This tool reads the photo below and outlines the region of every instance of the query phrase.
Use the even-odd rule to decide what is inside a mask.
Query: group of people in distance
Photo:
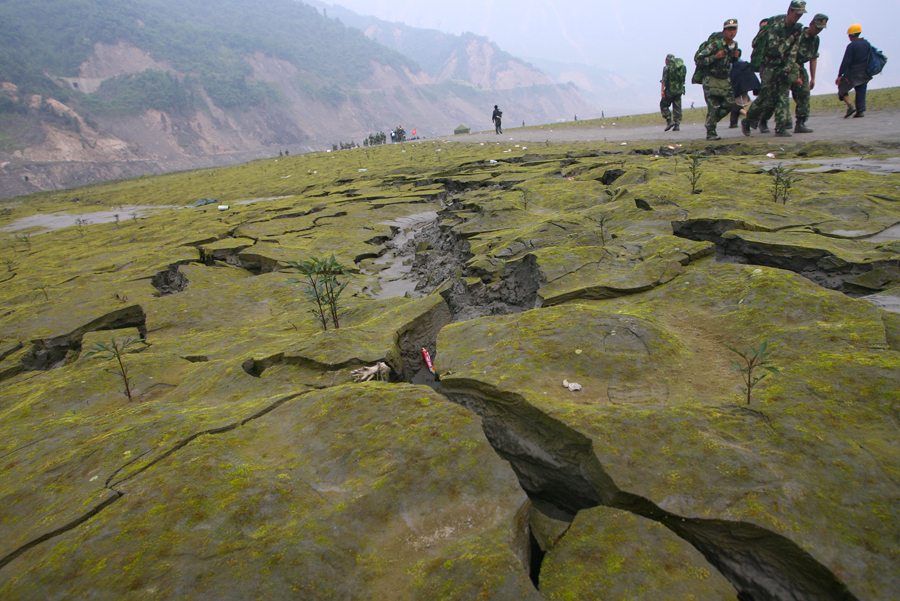
[[[739,22],[735,19],[725,20],[722,31],[713,33],[698,49],[694,58],[696,69],[691,83],[702,84],[707,105],[706,131],[708,140],[719,140],[716,124],[727,115],[732,114],[731,127],[736,128],[739,114],[747,115],[741,120],[742,132],[748,136],[757,128],[763,133],[769,132],[767,121],[775,116],[775,136],[788,137],[795,133],[813,133],[806,124],[810,111],[810,92],[815,86],[820,33],[826,29],[829,18],[823,14],[815,15],[807,28],[798,22],[807,11],[805,0],[791,0],[787,14],[762,20],[752,44],[753,49],[750,62],[742,60],[742,52],[735,40]],[[871,77],[867,70],[871,46],[861,35],[862,27],[855,23],[848,30],[850,42],[846,49],[836,82],[839,98],[847,104],[846,117],[864,117],[866,110],[866,88]],[[665,130],[679,131],[682,117],[681,97],[684,93],[686,70],[683,61],[670,54],[666,58],[661,85],[660,111],[667,124]],[[791,93],[796,103],[796,122],[792,123],[790,104]],[[855,105],[849,100],[850,89],[855,90]],[[751,102],[749,92],[756,94],[756,99]]]

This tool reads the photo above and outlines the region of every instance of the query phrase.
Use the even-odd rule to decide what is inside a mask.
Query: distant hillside
[[[341,6],[327,4],[318,0],[309,0],[310,4],[324,10],[329,17],[338,19],[345,24],[363,31],[367,37],[416,61],[435,81],[465,80],[479,87],[501,90],[534,85],[552,85],[553,80],[530,64],[502,50],[487,38],[470,33],[459,35],[449,34],[436,30],[411,27],[401,23],[392,23],[370,16],[360,15]]]
[[[120,177],[236,162],[286,149],[296,152],[329,148],[333,142],[356,140],[400,124],[425,136],[450,134],[461,123],[477,129],[490,129],[490,106],[502,103],[509,124],[550,122],[589,112],[590,105],[573,85],[554,85],[549,78],[474,35],[448,49],[437,73],[431,73],[440,53],[420,57],[428,67],[305,4],[290,0],[10,0],[0,2],[0,197]],[[431,33],[408,31],[408,39],[427,38]]]

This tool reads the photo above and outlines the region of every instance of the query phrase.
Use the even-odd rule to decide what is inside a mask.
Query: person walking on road
[[[820,40],[819,35],[827,26],[828,16],[820,13],[815,16],[808,27],[804,28],[800,38],[797,59],[800,69],[800,82],[795,81],[791,87],[791,92],[796,104],[794,133],[813,133],[813,130],[805,126],[810,114],[810,95],[815,86],[817,63]],[[804,66],[809,62],[809,70]]]
[[[495,126],[495,133],[499,135],[503,133],[502,130],[501,117],[502,119],[502,111],[499,110],[498,105],[494,105],[494,110],[492,114],[492,120]]]
[[[838,96],[847,106],[846,118],[850,117],[859,118],[864,117],[866,110],[866,95],[868,82],[872,79],[867,72],[868,59],[871,49],[870,43],[860,36],[862,31],[861,25],[855,24],[848,29],[848,35],[850,42],[847,47],[840,67],[838,77],[835,83],[838,87]],[[849,98],[849,92],[851,88],[855,90],[855,107]]]
[[[754,96],[758,96],[760,89],[760,82],[749,62],[743,60],[739,60],[732,65],[730,76],[730,80],[734,93],[735,103],[731,113],[731,118],[729,128],[738,128],[741,115],[746,115],[745,108],[751,104],[750,93],[752,92]]]
[[[738,28],[738,20],[729,18],[724,24],[722,32],[711,35],[706,43],[702,45],[695,55],[695,60],[698,70],[703,70],[702,82],[705,98],[708,108],[706,121],[707,141],[721,140],[717,133],[717,123],[731,112],[734,105],[734,93],[729,77],[732,64],[740,58],[740,51],[735,40]]]
[[[761,85],[761,93],[747,111],[748,116],[741,121],[743,135],[750,136],[751,130],[757,127],[761,119],[773,111],[776,123],[775,135],[779,137],[791,137],[791,121],[789,91],[793,84],[803,85],[797,58],[802,27],[799,23],[801,16],[806,13],[806,2],[802,0],[792,0],[786,15],[769,24],[765,35],[760,73]]]
[[[686,69],[682,59],[678,59],[670,53],[666,58],[666,62],[661,79],[661,99],[660,106],[662,117],[667,120],[666,132],[674,128],[674,131],[679,131],[682,118],[682,96],[685,90]]]

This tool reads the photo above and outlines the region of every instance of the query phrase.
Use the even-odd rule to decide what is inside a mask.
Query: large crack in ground
[[[794,272],[825,288],[841,292],[855,299],[900,284],[900,268],[895,261],[868,261],[860,263],[850,263],[824,250],[801,252],[784,255],[769,252],[765,245],[754,243],[739,237],[724,236],[726,232],[736,230],[756,230],[742,221],[730,219],[689,219],[672,223],[674,235],[691,240],[713,242],[716,246],[716,259],[720,262],[773,267]]]
[[[492,272],[468,262],[475,256],[470,252],[470,243],[455,233],[452,226],[442,225],[442,218],[454,216],[452,208],[443,212],[440,218],[419,230],[414,239],[416,248],[421,249],[416,255],[409,276],[418,281],[415,291],[423,296],[437,291],[448,304],[454,322],[463,321],[485,316],[514,314],[541,306],[538,291],[544,283],[544,277],[539,270],[536,257],[530,254],[513,261],[506,262]]]
[[[740,601],[777,601],[787,599],[798,601],[852,601],[857,599],[834,574],[798,545],[785,537],[750,523],[711,519],[685,518],[664,510],[646,498],[619,489],[595,455],[589,438],[537,409],[520,396],[474,380],[450,378],[443,381],[440,392],[450,400],[477,413],[482,419],[485,435],[500,457],[509,462],[536,509],[551,518],[570,522],[580,510],[600,506],[625,510],[660,523],[693,546],[736,587]]]

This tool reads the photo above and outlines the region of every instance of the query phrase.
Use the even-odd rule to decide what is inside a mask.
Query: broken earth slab
[[[658,236],[651,238],[619,238],[605,247],[561,247],[536,252],[539,267],[548,282],[537,291],[546,307],[578,299],[589,299],[598,300],[642,292],[670,281],[682,272],[682,267],[695,260],[714,255],[716,246],[709,242],[694,242],[671,236]]]
[[[583,305],[571,304],[510,316],[487,318],[446,327],[439,338],[437,366],[444,394],[464,404],[471,398],[488,399],[497,410],[516,411],[512,396],[521,395],[531,407],[589,437],[598,458],[619,488],[642,495],[677,515],[751,522],[799,544],[863,598],[875,598],[895,585],[881,550],[894,534],[861,544],[851,534],[867,527],[873,531],[884,526],[876,515],[851,509],[861,502],[893,515],[894,487],[877,466],[897,463],[880,440],[889,439],[898,383],[897,358],[888,349],[882,313],[873,306],[818,287],[796,275],[779,270],[703,263],[689,267],[678,280],[640,295]],[[753,408],[764,412],[772,424],[728,401],[739,398],[738,379],[731,377],[724,344],[755,345],[767,338],[783,373],[755,391]],[[520,456],[523,466],[545,464],[552,473],[559,473],[561,458],[539,447],[502,421],[490,423],[489,438],[495,434],[509,441],[509,457]],[[855,396],[844,383],[861,379],[873,386],[866,403],[847,405]],[[586,394],[576,396],[558,386],[558,374],[571,375],[584,385]],[[521,466],[520,480],[532,496],[543,475]],[[860,446],[847,446],[823,434],[837,429]],[[546,418],[524,408],[522,417],[540,429]],[[838,458],[854,470],[834,474],[832,463],[822,457]],[[790,468],[793,483],[787,488],[781,475]],[[861,575],[856,566],[878,563]],[[570,492],[573,503],[582,494]]]
[[[7,578],[0,591],[9,600],[44,598],[64,580],[68,591],[99,590],[102,599],[176,589],[193,598],[240,596],[294,596],[299,591],[310,598],[435,599],[441,594],[451,598],[540,599],[510,541],[517,538],[514,517],[525,498],[507,464],[497,457],[482,435],[479,418],[423,388],[369,383],[313,392],[290,400],[271,412],[230,431],[200,437],[144,471],[117,485],[123,495],[81,527],[31,549],[4,568]],[[233,579],[233,570],[267,574],[266,578]],[[167,532],[165,537],[146,536],[150,532]]]
[[[586,599],[626,599],[651,601],[696,599],[711,600],[735,600],[735,587],[710,564],[699,551],[658,522],[621,510],[597,507],[579,512],[565,534],[549,547],[541,569],[540,588],[542,595],[549,599],[567,598]],[[589,562],[593,569],[584,570],[584,562]]]
[[[364,311],[367,318],[361,315],[347,315],[354,325],[322,331],[288,347],[265,366],[283,363],[289,365],[315,365],[319,370],[336,371],[383,361],[389,364],[399,380],[409,381],[423,369],[422,347],[435,353],[437,334],[451,319],[448,307],[440,296],[435,295],[420,300],[402,299],[388,299],[366,302],[355,310]],[[257,376],[263,372],[258,368],[265,359],[255,359],[253,364]]]
[[[825,287],[851,294],[856,293],[855,282],[875,284],[877,278],[859,279],[874,270],[894,269],[900,257],[894,250],[884,250],[874,243],[833,239],[806,232],[785,231],[774,233],[741,231],[735,230],[722,235],[726,260],[780,268],[799,273]],[[892,276],[881,278],[885,287],[895,280]]]
[[[874,159],[864,157],[832,158],[819,157],[821,158],[805,161],[782,161],[766,160],[754,161],[753,164],[763,165],[767,170],[780,165],[799,167],[811,165],[807,168],[798,168],[796,173],[816,173],[820,172],[831,173],[846,171],[863,171],[875,174],[893,174],[900,173],[900,157],[892,157],[881,159]]]

